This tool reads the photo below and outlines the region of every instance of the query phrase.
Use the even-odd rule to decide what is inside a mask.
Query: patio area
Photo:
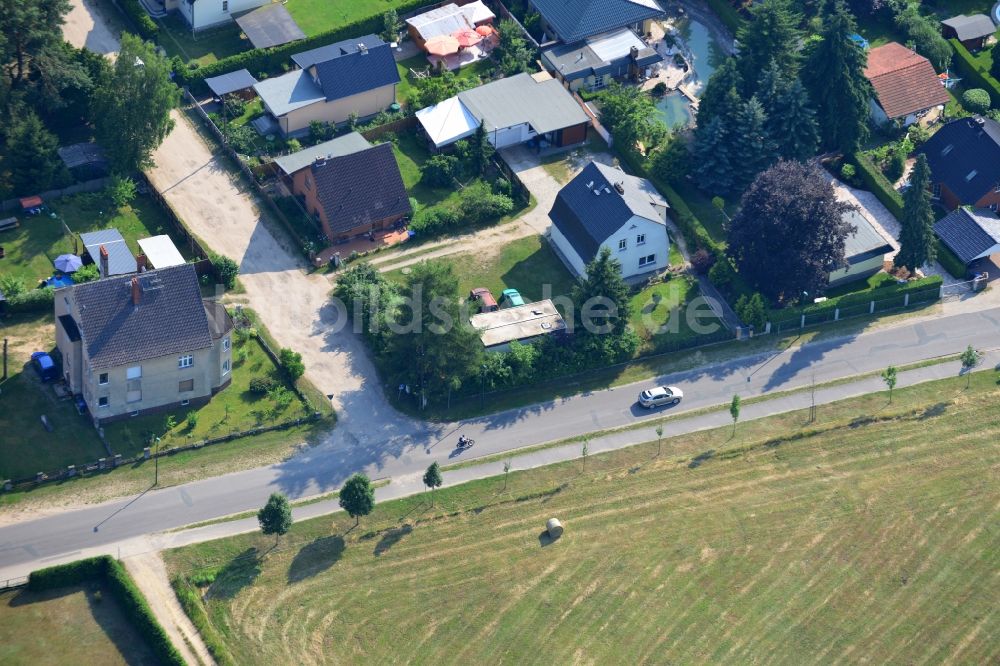
[[[360,254],[374,250],[388,248],[404,242],[410,238],[409,231],[404,228],[379,231],[374,233],[374,241],[364,236],[353,239],[346,243],[338,244],[328,247],[317,253],[314,263],[318,266],[323,266],[330,262],[335,254],[339,254],[342,260],[356,252]]]
[[[489,52],[491,47],[486,44],[488,40],[484,40],[482,44],[463,48],[458,53],[444,56],[432,55],[427,55],[427,60],[433,68],[440,67],[439,63],[443,63],[443,67],[450,71],[455,71],[463,67],[489,58]]]

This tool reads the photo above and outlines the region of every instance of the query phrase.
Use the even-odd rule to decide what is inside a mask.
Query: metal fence
[[[22,576],[4,580],[0,580],[0,590],[14,589],[26,586],[28,582],[28,576]]]
[[[867,301],[805,310],[788,317],[772,318],[769,323],[769,333],[779,333],[838,321],[850,318],[880,314],[922,306],[941,300],[941,287],[934,288],[898,294],[886,298]]]

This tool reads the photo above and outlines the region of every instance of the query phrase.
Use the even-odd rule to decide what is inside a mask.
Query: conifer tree
[[[935,218],[931,205],[930,178],[930,171],[926,156],[922,152],[918,157],[910,178],[910,186],[904,194],[904,202],[903,215],[901,221],[900,250],[894,260],[895,266],[904,266],[913,271],[935,258],[936,254],[933,229]]]

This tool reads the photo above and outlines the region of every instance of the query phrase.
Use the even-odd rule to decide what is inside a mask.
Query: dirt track
[[[91,51],[107,55],[112,55],[118,51],[120,46],[118,38],[109,26],[108,20],[94,3],[87,0],[71,0],[71,9],[65,20],[63,27],[63,34],[65,39],[77,48],[84,47]]]

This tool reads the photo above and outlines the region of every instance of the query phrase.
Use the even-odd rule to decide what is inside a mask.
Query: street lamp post
[[[158,486],[158,449],[160,441],[160,437],[156,437],[155,440],[156,448],[155,446],[154,463],[154,486]]]
[[[481,367],[481,409],[484,408],[485,400],[485,378],[487,366],[484,363]]]

